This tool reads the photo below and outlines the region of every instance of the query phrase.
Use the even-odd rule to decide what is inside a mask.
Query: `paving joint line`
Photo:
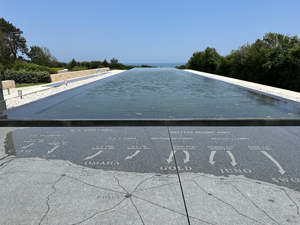
[[[184,204],[185,209],[188,222],[189,225],[190,225],[190,223],[188,211],[185,198],[182,185],[179,172],[176,158],[176,154],[175,154],[173,146],[171,137],[169,129],[169,127],[167,127],[168,132],[171,146],[173,154],[173,156],[174,160],[177,173],[179,181],[181,191]]]

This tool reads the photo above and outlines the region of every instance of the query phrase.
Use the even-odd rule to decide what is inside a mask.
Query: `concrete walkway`
[[[18,97],[18,90],[21,90],[23,95],[25,95],[41,91],[53,88],[58,86],[62,84],[62,81],[52,83],[39,85],[25,87],[15,88],[11,88],[9,89],[10,93],[9,95],[7,90],[5,90],[3,91],[4,97],[5,100],[13,98]],[[77,80],[75,84],[79,84],[81,82],[87,83],[92,82],[96,80],[102,79],[106,77],[114,75],[121,72],[123,72],[126,70],[112,70],[114,71],[105,72],[93,75],[94,76],[88,75],[83,77],[79,80],[76,78],[69,80],[68,81],[70,85],[71,81],[73,84],[72,80]],[[49,87],[48,85],[51,84],[57,84],[57,86]],[[105,74],[107,76],[101,76]]]
[[[67,90],[89,83],[105,78],[112,76],[125,71],[126,70],[114,70],[112,71],[106,72],[93,75],[89,75],[85,77],[80,78],[80,80],[77,78],[68,81],[68,85],[63,84],[61,81],[54,83],[50,83],[59,85],[57,86],[51,86],[48,84],[39,85],[19,88],[10,89],[10,94],[8,94],[7,90],[4,90],[4,98],[6,102],[7,109],[15,107],[26,104],[30,102],[35,101],[48,96]],[[18,90],[22,90],[22,100],[18,95]]]

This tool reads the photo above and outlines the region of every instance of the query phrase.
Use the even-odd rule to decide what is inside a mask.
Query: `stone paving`
[[[299,161],[300,131],[299,127],[151,127],[69,127],[63,128],[46,127],[42,128],[0,128],[0,183],[1,189],[0,224],[180,224],[300,224],[300,192]]]

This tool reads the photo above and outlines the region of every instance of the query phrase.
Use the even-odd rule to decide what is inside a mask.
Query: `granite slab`
[[[1,189],[0,224],[213,224],[300,224],[299,209],[300,205],[299,148],[300,144],[299,127],[67,127],[19,128],[7,127],[0,129],[0,185]]]
[[[0,128],[1,136],[1,151],[0,174],[1,198],[0,224],[188,224],[185,208],[176,167],[175,160],[168,163],[165,159],[172,151],[167,127],[155,128],[80,128]],[[169,170],[165,170],[162,166],[168,166]]]
[[[299,133],[300,127],[183,127],[169,127],[178,167],[185,165],[193,169],[189,172],[179,170],[186,205],[191,224],[203,224],[200,218],[212,224],[300,224],[299,208],[300,204],[299,192],[300,188],[299,166],[300,154],[300,138],[295,133]]]

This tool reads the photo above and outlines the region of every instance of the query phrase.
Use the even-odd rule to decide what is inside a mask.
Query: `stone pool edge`
[[[237,79],[227,77],[209,73],[197,71],[189,69],[186,69],[182,71],[184,71],[198,75],[214,79],[219,80],[241,86],[247,88],[255,90],[272,95],[298,102],[300,102],[300,93],[293,91],[283,89],[265,85]]]

